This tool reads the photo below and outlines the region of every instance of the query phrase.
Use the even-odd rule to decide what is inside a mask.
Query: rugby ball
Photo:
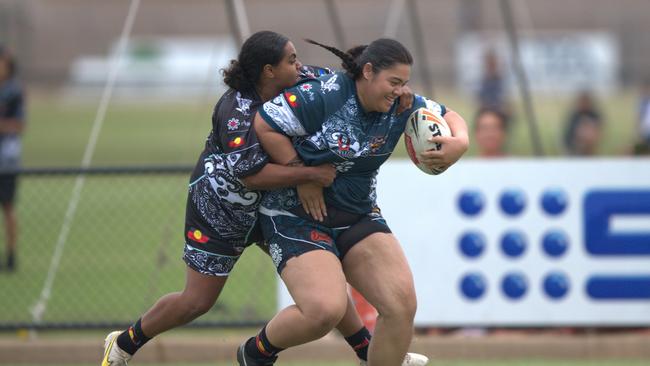
[[[451,136],[450,128],[442,116],[438,113],[426,107],[422,107],[414,111],[408,118],[404,134],[404,140],[407,152],[411,160],[419,169],[428,174],[433,175],[437,175],[447,170],[442,167],[428,167],[419,160],[419,154],[424,151],[441,149],[441,144],[428,141],[428,139],[434,136]]]

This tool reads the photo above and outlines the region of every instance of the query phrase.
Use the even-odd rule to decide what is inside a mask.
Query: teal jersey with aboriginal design
[[[376,205],[376,177],[379,168],[390,156],[404,131],[406,122],[412,112],[421,107],[427,107],[444,115],[445,107],[423,97],[416,95],[411,109],[396,115],[397,101],[387,113],[364,111],[359,101],[356,91],[355,81],[344,73],[336,73],[301,82],[270,101],[263,104],[259,111],[264,120],[277,131],[292,138],[296,150],[306,164],[312,166],[328,163],[335,164],[338,173],[334,183],[324,190],[326,204],[350,212],[360,214],[370,213]],[[262,201],[263,213],[289,210],[300,205],[294,188],[269,191]]]

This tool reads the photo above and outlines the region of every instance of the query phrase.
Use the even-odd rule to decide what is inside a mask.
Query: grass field
[[[99,165],[193,164],[211,127],[210,117],[213,103],[133,103],[115,104],[109,107],[92,164]],[[24,162],[26,166],[79,166],[95,115],[96,105],[89,103],[82,104],[51,98],[34,97],[29,106],[29,126],[24,139]],[[634,140],[636,115],[635,94],[623,93],[608,98],[601,103],[606,121],[601,152],[608,155],[622,155]],[[568,109],[572,101],[562,96],[536,98],[534,104],[543,145],[548,155],[552,156],[562,154],[559,145]],[[511,130],[509,150],[513,155],[532,155],[526,121],[519,103],[515,103],[515,117]],[[437,100],[460,112],[470,124],[474,113],[471,100],[452,93],[438,92]],[[400,143],[395,154],[397,158],[406,156]],[[470,146],[469,156],[474,155],[474,148]]]
[[[94,177],[87,179],[45,314],[44,321],[132,321],[162,294],[182,288],[184,281],[184,266],[181,260],[183,218],[188,176],[182,175]],[[210,128],[211,103],[131,103],[110,105],[93,160],[94,166],[114,166],[194,164]],[[21,181],[18,210],[21,229],[19,262],[21,270],[11,275],[0,274],[0,323],[31,321],[30,308],[37,300],[46,277],[71,193],[74,177],[24,177]],[[96,104],[71,102],[37,95],[30,99],[28,129],[25,134],[23,162],[26,167],[79,166],[95,114]],[[258,249],[252,249],[241,260],[218,305],[205,319],[266,319],[275,311],[275,280],[271,263]],[[634,96],[628,93],[610,98],[602,104],[607,121],[601,152],[612,155],[622,154],[632,141],[634,133]],[[552,155],[559,155],[558,145],[569,101],[558,97],[541,99],[535,104],[545,149]],[[518,118],[511,132],[510,151],[517,155],[532,155],[522,113],[517,111]],[[470,121],[473,107],[468,100],[451,93],[440,93],[437,99],[458,111]],[[394,157],[402,159],[405,155],[401,143]]]

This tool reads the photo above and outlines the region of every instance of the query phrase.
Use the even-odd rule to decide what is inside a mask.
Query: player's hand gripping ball
[[[437,175],[446,170],[442,167],[431,167],[424,164],[418,159],[418,155],[422,152],[432,150],[440,150],[442,146],[438,143],[434,143],[428,140],[434,136],[451,136],[450,128],[442,116],[438,113],[428,108],[422,107],[413,112],[408,118],[405,130],[404,137],[407,152],[411,160],[419,169],[428,174],[433,175]]]

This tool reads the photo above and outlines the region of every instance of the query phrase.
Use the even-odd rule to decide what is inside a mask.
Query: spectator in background
[[[650,155],[650,77],[643,82],[641,89],[641,93],[639,101],[638,118],[638,134],[639,138],[634,149],[634,155]]]
[[[584,156],[595,155],[601,138],[601,133],[603,122],[601,115],[596,106],[592,95],[587,91],[582,91],[577,97],[575,106],[571,112],[567,121],[563,142],[565,149],[569,155],[578,156]]]
[[[478,97],[479,110],[486,108],[499,111],[507,117],[510,115],[510,108],[506,100],[506,92],[503,77],[499,69],[499,61],[494,50],[489,50],[485,53],[484,60],[484,66],[483,75],[477,97]]]
[[[16,79],[16,66],[12,56],[0,46],[0,201],[4,215],[6,238],[6,266],[8,271],[15,271],[16,261],[17,221],[14,209],[14,202],[17,180],[17,173],[2,174],[1,171],[14,171],[19,168],[21,148],[20,136],[23,130],[25,117],[23,91]]]
[[[484,158],[496,158],[506,156],[505,147],[507,138],[508,124],[507,116],[499,110],[492,108],[482,108],[476,115],[474,123],[474,137],[478,151],[478,156]]]

